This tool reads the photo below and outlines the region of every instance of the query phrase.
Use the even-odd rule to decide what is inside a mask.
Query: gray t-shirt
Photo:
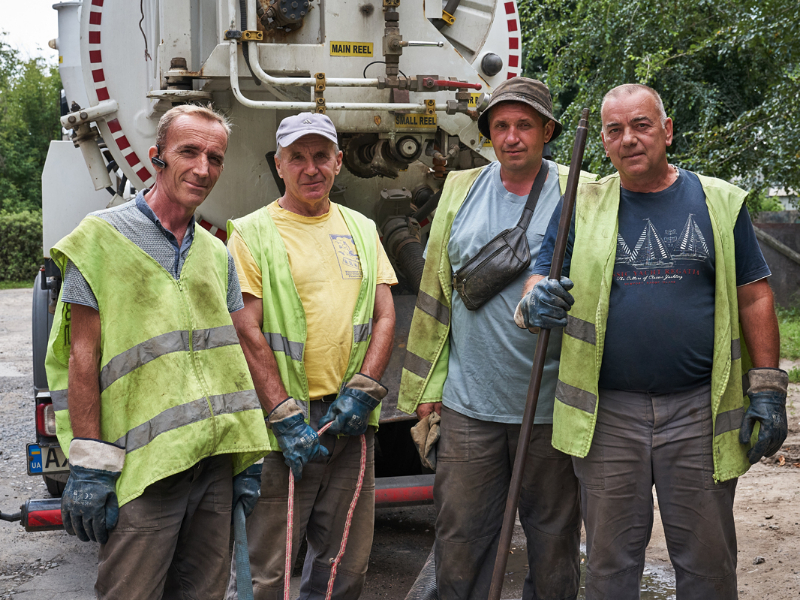
[[[524,410],[534,354],[538,336],[516,326],[513,320],[514,311],[521,298],[524,283],[533,272],[541,243],[552,213],[561,198],[556,163],[546,161],[549,172],[527,232],[532,260],[528,268],[501,292],[475,312],[466,308],[457,292],[453,292],[448,373],[443,392],[443,404],[452,410],[479,420],[506,423],[521,423]],[[507,192],[500,177],[500,164],[494,161],[482,171],[454,220],[448,245],[448,252],[454,273],[476,255],[480,249],[500,232],[517,224],[528,197]],[[553,330],[550,339],[535,419],[536,424],[551,424],[561,344],[561,330]]]
[[[133,200],[114,208],[98,211],[90,214],[103,219],[147,253],[176,279],[178,279],[194,237],[195,220],[192,218],[180,247],[172,233],[166,229],[144,199],[145,189]],[[62,301],[66,303],[79,304],[99,310],[97,300],[88,283],[72,261],[68,261],[63,277],[62,292]],[[244,306],[239,282],[232,257],[228,253],[228,275],[227,304],[229,312],[240,310]],[[109,267],[113,269],[113,257],[109,257]]]

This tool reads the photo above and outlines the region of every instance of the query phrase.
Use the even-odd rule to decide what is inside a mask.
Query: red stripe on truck
[[[425,486],[377,489],[375,491],[375,504],[392,503],[401,503],[433,501],[433,485]]]

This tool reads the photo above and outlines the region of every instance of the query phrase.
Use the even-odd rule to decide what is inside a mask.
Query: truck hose
[[[245,62],[251,74],[256,85],[261,86],[261,81],[255,74],[250,64],[248,49],[243,40],[242,45],[242,51]],[[242,31],[247,31],[247,0],[240,0],[241,26]]]
[[[406,278],[410,287],[415,294],[419,293],[420,284],[425,263],[423,256],[423,245],[417,240],[410,240],[397,251],[396,262],[400,270]]]
[[[234,510],[234,535],[236,575],[237,587],[237,598],[240,600],[254,600],[249,557],[249,551],[246,534],[246,522],[243,504],[239,501]]]
[[[435,573],[435,546],[429,554],[423,567],[414,583],[408,593],[405,600],[438,600],[438,591]]]

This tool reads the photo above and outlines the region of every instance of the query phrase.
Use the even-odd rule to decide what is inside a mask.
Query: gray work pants
[[[117,526],[110,532],[109,541],[100,547],[98,573],[95,589],[97,598],[103,600],[203,600],[223,597],[230,558],[229,547],[232,495],[232,466],[229,454],[204,459],[190,469],[166,478],[147,487],[142,495],[122,506]]]
[[[302,539],[306,537],[308,545],[302,576],[299,596],[301,600],[324,599],[331,571],[331,561],[339,552],[347,514],[354,494],[360,469],[361,447],[360,437],[321,435],[321,441],[331,453],[329,457],[315,459],[304,466],[301,480],[295,483],[294,514],[291,564],[293,565]],[[285,568],[289,470],[280,452],[272,452],[264,460],[261,484],[261,496],[254,511],[247,520],[246,527],[255,600],[282,600]],[[367,449],[366,469],[360,496],[354,512],[345,554],[338,568],[332,598],[352,600],[360,596],[365,580],[374,531],[374,428],[368,427],[366,435]],[[311,407],[310,422],[314,429],[331,404],[313,400]],[[231,564],[230,577],[226,599],[237,600],[234,559]]]
[[[713,480],[712,431],[710,386],[706,385],[689,392],[660,395],[600,390],[597,421],[590,451],[584,459],[574,458],[575,471],[581,482],[582,507],[587,534],[586,600],[619,600],[638,599],[647,546],[653,523],[653,484],[656,489],[669,555],[676,572],[677,599],[682,600],[728,600],[737,598],[737,549],[733,512],[736,478],[716,485]]]
[[[441,417],[441,435],[437,450],[437,469],[434,487],[434,499],[437,509],[435,552],[438,592],[440,600],[467,599],[484,600],[488,595],[515,455],[521,426],[476,420],[443,406]],[[551,444],[552,425],[534,425],[519,503],[519,517],[527,539],[529,570],[524,583],[523,596],[525,600],[576,599],[579,584],[580,528],[579,486],[574,474],[570,457],[554,449]]]

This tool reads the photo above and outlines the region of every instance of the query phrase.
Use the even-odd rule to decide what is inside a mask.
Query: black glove
[[[262,468],[262,464],[254,464],[238,474],[233,479],[233,501],[232,506],[234,510],[240,501],[243,505],[245,517],[249,516],[255,508],[260,495],[260,487]]]
[[[573,282],[564,276],[558,281],[546,278],[537,282],[534,287],[519,303],[515,312],[514,319],[517,326],[538,332],[539,328],[551,329],[565,327],[567,322],[567,314],[575,300],[569,292],[574,286]]]
[[[282,450],[285,462],[292,470],[295,480],[301,480],[303,466],[318,456],[329,456],[328,450],[320,444],[318,434],[305,422],[303,414],[294,398],[289,397],[272,410],[267,419],[267,426],[271,427]]]
[[[70,474],[62,496],[61,505],[62,521],[68,534],[75,535],[82,541],[96,541],[104,544],[108,541],[109,533],[116,525],[119,517],[119,509],[115,487],[124,465],[125,450],[107,442],[82,438],[75,438],[71,441],[69,454]]]
[[[740,443],[745,444],[749,443],[753,432],[754,424],[758,421],[760,427],[757,440],[747,454],[750,463],[755,464],[764,456],[772,456],[780,449],[788,434],[788,426],[785,408],[788,384],[788,375],[784,370],[768,368],[750,369],[748,376],[750,386],[747,392],[750,404],[743,418],[739,438]]]
[[[388,392],[387,388],[371,378],[360,373],[356,373],[350,380],[330,407],[325,415],[320,420],[319,425],[320,429],[329,422],[334,422],[326,433],[355,436],[362,435],[367,431],[369,413],[377,407]]]

